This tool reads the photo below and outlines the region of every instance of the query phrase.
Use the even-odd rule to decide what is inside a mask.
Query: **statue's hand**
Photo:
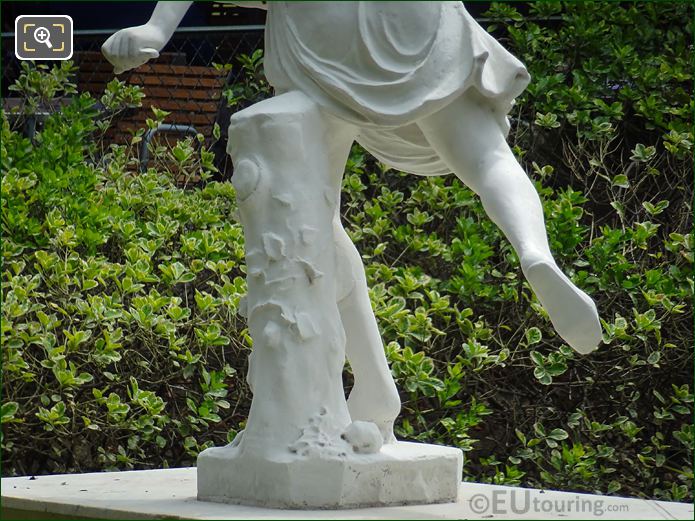
[[[118,74],[137,67],[158,56],[160,51],[168,41],[162,30],[149,24],[123,29],[115,33],[105,41],[101,48],[104,56],[114,67],[114,73]]]

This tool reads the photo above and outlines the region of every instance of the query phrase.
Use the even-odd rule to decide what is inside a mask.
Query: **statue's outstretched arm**
[[[189,8],[194,3],[191,1],[158,1],[148,23],[146,24],[157,28],[162,31],[168,41],[171,37],[185,15]]]
[[[102,52],[109,62],[114,65],[114,72],[118,74],[137,67],[145,63],[150,59],[159,57],[159,51],[166,45],[191,5],[193,1],[159,1],[156,6],[149,20],[146,24],[121,30],[113,34],[102,46]]]

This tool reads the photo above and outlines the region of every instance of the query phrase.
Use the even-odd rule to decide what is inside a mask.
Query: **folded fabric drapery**
[[[444,174],[451,172],[429,144],[415,122],[441,109],[468,89],[475,89],[490,107],[505,133],[509,130],[507,115],[516,97],[525,89],[531,78],[523,64],[507,51],[478,24],[459,1],[372,2],[347,1],[343,2],[268,2],[265,69],[268,80],[280,92],[300,90],[324,107],[327,111],[360,127],[359,142],[382,161],[398,169],[422,175]]]

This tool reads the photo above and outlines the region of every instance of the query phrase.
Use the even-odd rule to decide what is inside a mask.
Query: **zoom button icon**
[[[16,18],[15,23],[15,56],[21,60],[66,60],[72,58],[73,46],[73,22],[70,16],[64,15],[23,15]]]

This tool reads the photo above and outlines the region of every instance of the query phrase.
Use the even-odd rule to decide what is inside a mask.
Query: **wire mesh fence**
[[[137,129],[146,128],[146,120],[152,117],[151,105],[168,112],[166,119],[167,126],[160,129],[161,137],[178,139],[193,132],[202,134],[215,153],[217,166],[224,178],[230,174],[225,152],[227,123],[237,101],[241,91],[248,91],[247,86],[254,81],[249,75],[262,75],[260,52],[263,48],[263,25],[250,26],[187,27],[178,29],[156,60],[115,77],[112,67],[101,54],[101,46],[113,31],[105,30],[77,31],[74,36],[73,60],[77,68],[73,82],[77,85],[78,92],[88,92],[99,100],[107,84],[116,77],[127,84],[141,87],[145,95],[142,107],[130,109],[120,114],[107,134],[107,143],[125,143]],[[14,55],[14,34],[2,33],[2,87],[3,107],[7,113],[21,101],[13,97],[8,87],[15,83],[21,72],[20,62]],[[212,138],[215,122],[220,126],[221,138]],[[31,128],[40,128],[40,119]],[[246,97],[253,96],[253,92],[243,92]]]

